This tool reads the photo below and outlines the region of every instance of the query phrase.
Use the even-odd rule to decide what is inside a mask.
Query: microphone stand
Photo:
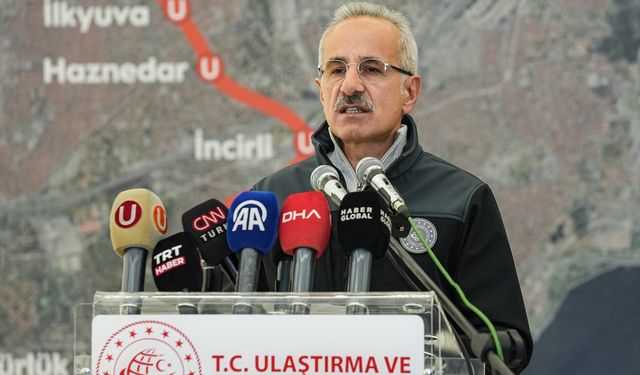
[[[513,375],[513,373],[497,355],[494,351],[488,335],[480,333],[466,318],[453,303],[428,276],[421,267],[417,264],[413,258],[406,253],[396,238],[391,235],[389,247],[386,253],[388,258],[406,281],[417,290],[430,290],[434,292],[441,303],[444,310],[471,340],[471,346],[473,353],[485,363],[489,362],[492,369],[500,374]],[[325,192],[334,203],[339,206],[344,194],[327,193],[325,190],[325,183],[320,182],[316,183],[317,178],[314,178],[314,174],[321,167],[318,167],[311,176],[311,184],[316,190]],[[334,167],[328,168],[331,173],[328,179],[338,181],[338,187],[342,190],[344,190],[340,184],[338,174]],[[402,267],[403,264],[406,268]]]
[[[513,375],[513,373],[495,352],[489,335],[479,332],[468,320],[444,293],[431,279],[407,252],[404,251],[397,239],[392,236],[387,253],[388,257],[401,274],[409,283],[415,287],[417,281],[417,285],[422,286],[424,290],[430,290],[434,292],[440,302],[443,309],[458,326],[469,338],[471,342],[471,349],[475,356],[484,362],[489,364],[492,369],[499,374],[506,375]],[[402,269],[403,264],[406,268]]]
[[[351,293],[369,292],[371,269],[373,258],[371,252],[365,249],[359,249],[354,249],[350,257],[350,268],[347,291]],[[362,315],[366,314],[368,310],[366,306],[358,302],[353,302],[347,305],[346,314],[349,315]]]
[[[299,248],[294,251],[293,268],[293,272],[291,286],[291,291],[294,293],[307,293],[313,289],[313,277],[315,266],[315,260],[316,254],[315,250],[308,248]],[[304,315],[309,314],[310,308],[308,304],[304,303],[293,303],[291,306],[291,314],[300,314]]]
[[[125,250],[123,258],[123,269],[121,287],[121,292],[134,293],[142,291],[144,287],[145,268],[147,256],[147,250],[139,247],[133,247]],[[141,308],[142,302],[139,297],[133,297],[131,301],[123,304],[120,306],[121,314],[126,315],[137,315],[141,314]]]
[[[236,284],[236,292],[245,293],[255,292],[257,288],[259,272],[256,272],[259,268],[262,258],[262,254],[251,248],[243,248],[240,253],[240,262]],[[239,302],[233,305],[232,312],[234,314],[253,314],[253,307],[251,304],[244,302]]]

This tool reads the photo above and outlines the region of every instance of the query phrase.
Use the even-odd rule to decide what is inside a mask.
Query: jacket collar
[[[400,175],[407,171],[419,159],[422,154],[422,149],[419,143],[417,133],[417,128],[412,117],[408,115],[403,115],[401,123],[407,126],[407,142],[399,158],[391,164],[385,172],[389,178]],[[334,150],[335,146],[330,137],[328,124],[325,120],[316,131],[312,135],[312,142],[316,151],[316,158],[320,164],[332,164],[327,155]]]

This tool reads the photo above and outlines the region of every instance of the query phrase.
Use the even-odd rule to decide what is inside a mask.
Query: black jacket
[[[410,116],[404,116],[402,121],[408,127],[407,142],[400,157],[390,165],[385,172],[390,181],[406,201],[411,217],[426,219],[436,227],[437,237],[433,250],[454,280],[459,284],[469,300],[487,315],[497,329],[515,328],[525,340],[529,361],[533,345],[515,266],[505,230],[495,199],[489,187],[476,177],[429,153],[423,151],[418,141],[416,125]],[[335,147],[330,138],[328,126],[325,121],[312,137],[316,152],[315,156],[281,170],[259,181],[253,189],[274,192],[282,202],[289,194],[313,190],[309,181],[310,174],[320,164],[331,164],[326,154]],[[334,228],[329,247],[316,264],[314,286],[315,291],[344,291],[347,277],[346,258],[338,242]],[[370,287],[372,291],[407,291],[412,289],[385,257],[373,261]],[[484,325],[470,310],[465,307],[426,253],[411,255],[415,260],[479,330],[484,330]],[[274,285],[275,269],[273,262],[266,262],[266,273],[270,285]],[[331,205],[334,213],[337,207]]]

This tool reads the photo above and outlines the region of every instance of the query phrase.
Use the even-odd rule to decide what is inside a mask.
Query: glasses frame
[[[361,63],[372,60],[376,60],[382,62],[384,66],[384,74],[385,78],[388,70],[390,68],[402,74],[406,75],[410,77],[414,75],[412,72],[403,69],[388,63],[381,59],[372,57],[364,59],[358,62],[350,63],[346,63],[345,61],[334,59],[328,60],[324,63],[325,67],[328,62],[338,62],[343,64],[347,67],[344,75],[341,79],[335,82],[343,81],[346,76],[351,65],[356,65],[356,70],[360,79],[365,83],[366,81],[362,76],[359,68]],[[317,67],[320,78],[324,77],[324,72],[326,69],[322,70],[322,65]]]

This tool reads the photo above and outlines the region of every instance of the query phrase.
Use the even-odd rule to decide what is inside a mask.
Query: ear
[[[317,86],[319,91],[319,95],[321,103],[324,104],[324,99],[322,87],[321,82],[319,78],[315,78],[314,81]]]
[[[403,114],[407,114],[411,112],[417,101],[420,94],[421,88],[421,82],[422,80],[420,76],[416,75],[414,76],[407,77],[403,85],[403,90],[405,95],[402,108]]]

